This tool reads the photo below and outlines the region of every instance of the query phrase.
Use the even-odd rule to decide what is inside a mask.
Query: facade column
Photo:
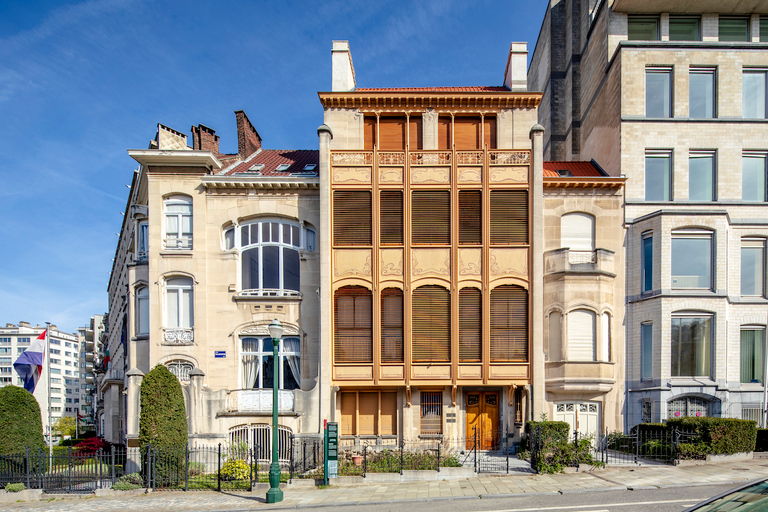
[[[139,427],[140,405],[140,386],[145,374],[136,368],[133,368],[126,373],[126,378],[128,381],[128,388],[126,418],[126,445],[128,449],[125,468],[127,474],[139,471],[141,467],[141,455],[138,449],[139,445]]]
[[[200,433],[201,429],[201,423],[203,411],[202,402],[202,397],[203,381],[205,374],[200,368],[193,368],[189,373],[190,381],[188,392],[189,390],[188,433],[192,435]]]
[[[318,242],[320,250],[320,337],[318,361],[319,367],[319,404],[318,432],[323,433],[323,419],[333,420],[331,378],[332,360],[331,362],[332,330],[331,324],[333,295],[331,288],[331,249],[332,245],[331,220],[332,210],[330,188],[330,146],[333,134],[329,126],[323,124],[318,128],[319,146],[320,215],[320,229],[318,233]]]
[[[543,141],[544,129],[541,125],[537,124],[531,128],[530,135],[532,143],[531,174],[532,193],[531,197],[532,225],[532,236],[531,245],[532,257],[530,306],[532,310],[532,323],[530,327],[532,334],[532,352],[530,356],[531,360],[532,381],[531,414],[530,419],[537,420],[541,414],[546,413],[548,409],[545,399],[545,370],[543,336],[543,238]]]

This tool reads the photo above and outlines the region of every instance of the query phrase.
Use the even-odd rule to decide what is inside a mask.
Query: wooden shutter
[[[381,298],[381,362],[386,363],[402,363],[404,359],[403,346],[403,294],[402,290],[395,288],[388,288],[382,291]]]
[[[573,361],[595,361],[595,333],[596,316],[594,312],[587,310],[576,310],[568,313],[567,317],[568,349],[568,360]]]
[[[358,191],[336,190],[334,194],[333,217],[333,245],[372,245],[371,191]]]
[[[445,288],[434,285],[427,285],[415,289],[413,293],[412,308],[412,359],[416,362],[450,362],[450,292]]]
[[[373,150],[376,140],[376,118],[372,116],[366,116],[364,119],[364,150]]]
[[[454,131],[455,145],[457,150],[469,150],[480,149],[481,123],[479,117],[454,117]]]
[[[379,435],[397,435],[397,392],[381,392],[380,396],[381,398]]]
[[[409,147],[410,151],[423,149],[423,121],[421,116],[411,116],[409,119]]]
[[[359,392],[358,435],[378,435],[378,415],[379,407],[378,392]]]
[[[357,435],[356,427],[357,392],[342,392],[340,400],[341,404],[341,435]]]
[[[403,245],[403,227],[404,223],[403,210],[403,191],[399,190],[382,190],[380,193],[380,244],[385,245],[393,244],[398,245]]]
[[[450,244],[450,191],[419,190],[412,192],[412,241],[413,245],[430,244],[439,244],[446,245]]]
[[[484,117],[484,145],[489,149],[497,149],[497,125],[495,117]]]
[[[378,146],[380,150],[404,150],[405,146],[406,128],[406,117],[380,117],[379,122],[379,142]]]
[[[459,191],[459,244],[482,244],[482,224],[481,191]]]
[[[504,285],[493,289],[490,296],[491,318],[491,328],[490,353],[492,362],[517,361],[528,361],[528,291],[518,285]]]
[[[464,288],[459,291],[459,362],[477,362],[481,361],[482,348],[482,295],[480,290],[476,288]]]
[[[334,326],[334,347],[335,363],[372,363],[372,296],[370,290],[359,286],[345,286],[336,291],[334,302],[335,321]]]
[[[528,244],[528,190],[497,190],[490,193],[490,242],[497,245]]]
[[[438,143],[437,148],[444,150],[451,149],[451,117],[438,117]]]

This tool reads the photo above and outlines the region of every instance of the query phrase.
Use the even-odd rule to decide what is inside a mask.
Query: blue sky
[[[202,123],[217,130],[223,152],[237,152],[234,110],[244,109],[262,137],[264,147],[274,149],[315,149],[322,112],[316,92],[330,89],[330,51],[332,39],[349,39],[359,87],[501,85],[509,43],[526,40],[532,53],[547,1],[450,0],[306,1],[169,1],[117,0],[70,2],[1,0],[0,11],[0,322],[50,322],[69,332],[87,323],[90,316],[108,310],[106,289],[133,169],[137,166],[125,150],[146,148],[159,122],[188,134],[190,126]]]

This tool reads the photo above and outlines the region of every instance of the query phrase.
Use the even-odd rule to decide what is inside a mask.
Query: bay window
[[[704,230],[690,230],[672,232],[671,249],[672,255],[671,268],[673,289],[711,289],[713,281],[712,256],[712,233]]]
[[[251,222],[240,226],[241,274],[241,294],[251,294],[282,295],[287,293],[300,291],[300,261],[299,257],[300,239],[300,226],[294,222],[278,219],[270,219]]]
[[[712,345],[711,334],[712,316],[681,316],[672,318],[671,327],[671,376],[676,377],[711,377],[711,355]]]

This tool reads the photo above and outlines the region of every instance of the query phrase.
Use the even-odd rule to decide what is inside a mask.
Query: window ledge
[[[444,438],[444,434],[420,434],[418,437],[421,439],[438,439],[442,440]]]
[[[160,251],[160,255],[164,257],[186,257],[190,258],[193,256],[193,252],[190,248],[189,250],[176,250],[170,251],[168,250]]]
[[[700,387],[705,386],[710,387],[714,387],[718,384],[709,377],[671,377],[669,382],[672,387]]]
[[[246,294],[242,291],[236,292],[232,299],[236,301],[265,301],[269,302],[280,301],[300,301],[304,298],[301,292],[277,290],[252,290],[253,294]],[[271,296],[270,292],[275,292],[275,294]]]
[[[148,340],[149,338],[149,334],[139,334],[131,338],[131,341],[141,341]]]

